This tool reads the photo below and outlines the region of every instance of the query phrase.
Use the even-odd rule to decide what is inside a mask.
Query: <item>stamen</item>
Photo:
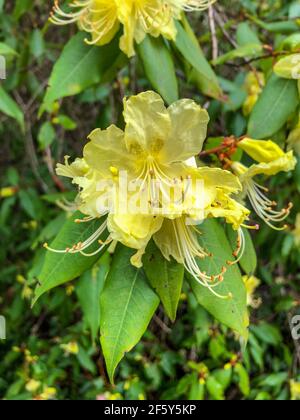
[[[181,218],[173,221],[172,223],[175,235],[177,247],[185,268],[200,285],[209,289],[213,294],[221,299],[228,299],[232,298],[232,294],[222,295],[216,292],[214,289],[219,286],[224,279],[224,275],[227,269],[223,265],[221,273],[214,275],[209,275],[200,269],[197,263],[196,258],[208,257],[208,255],[199,244],[197,237],[189,226],[185,225],[185,219]]]
[[[287,224],[280,228],[273,223],[279,223],[285,220],[288,216],[293,206],[290,202],[287,207],[281,210],[277,211],[273,209],[278,204],[274,201],[272,201],[267,197],[266,197],[263,191],[268,191],[263,187],[252,180],[248,180],[245,184],[245,190],[253,208],[257,214],[267,225],[276,230],[281,231],[287,229]]]
[[[49,251],[60,254],[73,254],[80,253],[86,256],[93,256],[102,251],[102,249],[110,243],[112,240],[109,235],[105,242],[99,242],[99,238],[105,231],[107,227],[107,221],[105,220],[102,224],[88,239],[83,242],[79,242],[75,244],[70,248],[69,247],[63,250],[58,250],[52,248],[46,243],[42,246]],[[102,245],[96,251],[90,254],[83,252],[87,249],[97,241]],[[78,219],[74,222],[78,224]],[[83,219],[79,221],[84,223]]]

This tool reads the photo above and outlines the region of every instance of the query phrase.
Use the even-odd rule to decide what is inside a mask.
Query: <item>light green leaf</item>
[[[91,331],[93,340],[96,340],[100,327],[100,298],[104,285],[106,277],[110,267],[110,256],[107,252],[95,265],[92,269],[83,274],[76,285],[76,291],[83,313],[85,322]]]
[[[177,22],[176,27],[178,32],[175,43],[176,47],[182,55],[187,61],[196,71],[193,76],[198,82],[198,84],[204,94],[219,99],[222,97],[222,92],[216,75],[207,60],[193,32],[186,22],[184,28],[181,23]]]
[[[87,45],[84,41],[86,37],[86,33],[79,32],[67,43],[61,55],[55,65],[50,76],[49,85],[40,110],[40,115],[46,110],[51,110],[53,103],[57,100],[68,96],[72,96],[78,94],[87,88],[100,82],[105,73],[116,61],[120,54],[118,46],[118,39],[113,40],[110,44],[102,47]]]
[[[9,56],[12,55],[17,55],[17,52],[8,45],[2,42],[0,42],[0,55],[5,55]]]
[[[175,260],[167,261],[153,242],[151,242],[147,249],[146,255],[143,259],[144,270],[151,285],[155,290],[159,296],[164,306],[165,311],[171,320],[175,321],[179,301],[181,293],[184,275],[184,269],[183,265],[177,263]]]
[[[282,128],[295,111],[299,103],[299,96],[296,81],[278,78],[276,75],[272,75],[262,93],[251,114],[248,127],[248,135],[253,138],[260,139],[270,138]]]
[[[153,291],[147,281],[142,269],[137,269],[131,265],[130,261],[133,251],[120,245],[113,258],[112,266],[105,285],[101,298],[101,343],[106,363],[107,370],[112,383],[116,367],[124,356],[125,352],[129,352],[138,342],[146,330],[150,321],[156,310],[159,304],[159,299]]]
[[[139,55],[143,63],[146,75],[153,87],[165,100],[169,105],[179,99],[178,86],[172,55],[163,38],[155,38],[150,36],[146,36],[145,40],[137,47]]]
[[[2,112],[10,117],[15,119],[19,124],[22,130],[24,130],[25,126],[24,119],[24,115],[21,109],[18,105],[6,92],[2,86],[0,86],[0,112]]]
[[[35,291],[35,295],[33,304],[46,292],[54,288],[78,277],[87,270],[100,258],[101,254],[91,257],[87,257],[80,254],[58,253],[47,251],[42,271],[38,277],[40,284]],[[88,239],[103,223],[103,219],[97,219],[91,222],[85,223],[75,223],[75,219],[82,219],[83,215],[79,212],[75,212],[67,221],[56,238],[51,245],[51,248],[62,250],[73,247],[73,245]],[[92,252],[96,250],[99,244],[95,242],[86,252]]]
[[[39,145],[41,150],[43,150],[50,146],[52,144],[56,137],[56,133],[54,128],[52,124],[51,123],[47,121],[41,127],[38,134],[38,139]]]
[[[249,396],[250,392],[250,381],[248,373],[246,369],[239,363],[237,363],[234,368],[234,372],[238,375],[238,385],[241,391],[244,396]]]
[[[244,22],[240,24],[239,23],[237,30],[236,36],[237,38],[237,42],[239,46],[243,46],[251,44],[261,44],[260,40],[257,34],[249,24],[248,22]]]
[[[247,298],[245,286],[238,266],[235,265],[228,268],[227,272],[224,276],[224,281],[214,289],[219,295],[228,296],[231,292],[232,298],[222,299],[216,296],[209,290],[203,286],[198,284],[196,280],[188,274],[188,279],[197,300],[203,307],[219,321],[239,333],[244,339],[248,339],[248,329],[249,321],[247,309]],[[228,260],[232,260],[232,250],[223,228],[218,222],[212,219],[199,226],[199,230],[204,234],[198,238],[204,248],[214,255],[198,262],[199,267],[209,275],[215,275],[219,273]]]

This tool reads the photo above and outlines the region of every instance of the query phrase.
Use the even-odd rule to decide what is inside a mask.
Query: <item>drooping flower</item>
[[[153,236],[166,258],[173,257],[185,267],[199,283],[212,289],[222,280],[227,267],[222,267],[221,273],[211,277],[201,271],[197,264],[197,258],[209,257],[209,252],[201,247],[198,241],[195,225],[210,217],[224,218],[238,231],[250,212],[231,198],[231,194],[240,192],[242,187],[237,177],[230,172],[217,168],[197,167],[194,157],[201,150],[206,136],[209,117],[207,111],[191,100],[181,100],[166,108],[162,99],[158,94],[148,91],[124,100],[124,113],[125,127],[124,131],[112,125],[106,130],[95,129],[89,136],[89,143],[85,146],[82,159],[78,159],[72,164],[58,165],[58,174],[72,178],[74,183],[81,187],[75,203],[78,209],[87,216],[81,223],[107,215],[105,222],[87,241],[69,248],[66,252],[87,254],[85,250],[101,237],[104,231],[108,231],[106,241],[100,241],[100,248],[90,255],[100,252],[109,242],[119,242],[126,246],[137,250],[137,254],[132,258],[133,265],[142,266],[141,258],[150,240]],[[243,238],[239,237],[238,250],[243,247]],[[168,249],[164,248],[165,235]]]
[[[294,169],[296,164],[296,160],[292,151],[285,153],[277,144],[270,140],[267,141],[245,138],[239,142],[238,147],[244,151],[249,156],[258,163],[248,167],[238,162],[232,162],[231,167],[234,172],[239,178],[243,186],[243,193],[248,196],[252,206],[259,217],[271,227],[277,230],[283,230],[286,226],[277,228],[276,224],[285,220],[289,214],[292,207],[292,203],[282,210],[276,210],[277,203],[269,199],[266,195],[268,189],[257,182],[254,178],[259,175],[263,175],[270,176],[278,174],[280,172],[288,172]]]
[[[176,35],[176,30],[174,21],[180,19],[181,11],[189,11],[204,10],[216,0],[74,0],[69,3],[69,11],[65,11],[59,6],[59,2],[55,1],[50,20],[57,25],[62,25],[77,22],[80,29],[90,33],[91,39],[86,41],[91,44],[104,45],[110,42],[119,30],[120,26],[123,26],[123,35],[120,41],[120,47],[129,57],[134,55],[134,40],[138,43],[142,42],[147,33],[155,37],[162,35],[168,39],[175,39]]]

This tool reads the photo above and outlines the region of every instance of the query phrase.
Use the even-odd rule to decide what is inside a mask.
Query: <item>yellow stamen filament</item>
[[[223,274],[227,271],[226,267],[222,267],[222,272],[216,275],[209,275],[198,267],[196,257],[201,259],[209,257],[209,255],[201,246],[198,241],[197,237],[190,226],[187,226],[184,219],[180,218],[174,220],[172,224],[175,234],[177,247],[182,261],[185,268],[200,285],[207,288],[216,296],[222,299],[230,299],[233,295],[221,295],[214,290],[215,287],[219,286],[224,279]]]
[[[50,14],[50,21],[57,25],[65,25],[77,22],[83,30],[91,34],[92,40],[85,39],[87,43],[92,45],[100,42],[102,38],[112,30],[116,24],[118,19],[118,5],[112,0],[110,1],[106,0],[96,6],[94,0],[75,0],[69,3],[70,12],[64,11],[60,6],[58,0],[55,0],[53,8]],[[152,0],[144,1],[136,0],[132,2],[132,9],[129,9],[129,13],[134,15],[135,20],[146,34],[155,31],[159,31],[168,25],[173,18],[178,19],[180,15],[180,11],[185,11],[189,12],[196,11],[204,11],[217,0]]]
[[[277,206],[277,203],[268,199],[264,193],[268,190],[257,183],[249,179],[245,184],[245,190],[253,208],[257,214],[267,225],[276,230],[280,231],[285,230],[287,226],[285,225],[281,227],[274,225],[274,223],[279,223],[285,220],[288,216],[294,204],[289,203],[287,207],[281,210],[274,210],[274,207]]]
[[[106,246],[112,242],[112,240],[109,236],[105,241],[99,240],[99,238],[105,231],[107,227],[107,221],[105,221],[88,239],[83,242],[79,242],[71,247],[72,248],[67,248],[63,250],[59,250],[51,248],[47,243],[44,244],[44,248],[52,252],[62,254],[75,254],[80,253],[85,256],[90,257],[96,255],[102,251]],[[86,253],[85,251],[94,244],[98,239],[100,246],[97,250],[91,253]],[[89,221],[83,219],[79,221],[81,223]],[[77,219],[74,223],[78,223]]]

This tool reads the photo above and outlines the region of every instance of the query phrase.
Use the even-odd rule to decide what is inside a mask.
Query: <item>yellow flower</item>
[[[295,244],[298,248],[300,245],[300,213],[298,213],[296,219],[296,223],[295,228],[293,232]]]
[[[40,394],[39,398],[42,400],[53,400],[55,397],[57,393],[57,390],[53,387],[46,387],[43,392],[43,393]]]
[[[192,100],[181,100],[166,108],[162,99],[158,94],[149,91],[124,100],[124,113],[125,127],[124,131],[112,125],[106,130],[95,129],[89,136],[89,143],[85,146],[82,159],[78,159],[70,166],[67,158],[65,165],[58,165],[58,174],[69,177],[81,188],[75,204],[87,217],[81,222],[85,222],[107,215],[107,219],[97,231],[86,241],[66,250],[57,251],[93,255],[101,250],[109,243],[119,242],[126,246],[138,250],[130,262],[137,267],[142,266],[142,257],[149,242],[153,236],[167,259],[171,256],[184,265],[198,282],[212,289],[210,284],[214,280],[222,280],[226,268],[222,268],[222,273],[211,277],[199,270],[196,259],[208,257],[198,242],[194,226],[208,217],[222,217],[242,234],[240,227],[248,217],[249,211],[231,198],[231,194],[240,192],[242,187],[237,177],[230,172],[217,168],[197,167],[194,156],[201,151],[206,136],[209,114]],[[107,228],[107,238],[93,254],[87,254],[86,249],[100,237]],[[239,240],[239,249],[243,247],[243,236]]]
[[[290,384],[291,400],[300,400],[300,382],[297,382],[291,379]]]
[[[247,195],[253,208],[259,217],[271,227],[277,230],[281,230],[286,227],[279,228],[274,225],[286,219],[290,212],[292,206],[291,202],[287,208],[278,211],[273,208],[278,204],[270,200],[265,194],[269,190],[252,179],[259,175],[264,175],[271,176],[283,171],[286,172],[293,170],[296,165],[296,160],[292,151],[285,153],[277,144],[270,140],[265,141],[246,138],[239,142],[238,146],[254,160],[258,162],[249,167],[249,168],[238,162],[233,162],[231,166],[235,174],[239,177],[243,187],[244,194]]]
[[[77,343],[75,342],[71,342],[66,344],[61,344],[60,346],[69,356],[70,354],[77,355],[79,352],[79,347]]]
[[[255,290],[259,287],[261,283],[259,279],[254,276],[249,276],[245,275],[244,277],[243,275],[243,280],[246,287],[247,293],[247,304],[253,308],[258,308],[261,304],[261,299],[256,299],[254,296]]]
[[[37,381],[33,379],[32,379],[28,381],[25,387],[25,389],[29,392],[34,393],[38,390],[41,385],[41,382],[39,381]]]
[[[245,83],[245,88],[247,92],[248,96],[246,100],[243,105],[243,112],[245,116],[248,116],[252,111],[254,107],[265,84],[265,78],[263,73],[259,72],[249,72],[246,78]]]
[[[134,42],[141,43],[147,34],[157,37],[162,35],[168,39],[175,39],[176,35],[175,20],[179,20],[182,11],[204,10],[216,0],[74,0],[69,3],[69,12],[63,11],[56,0],[52,11],[50,20],[57,25],[62,25],[77,22],[80,29],[86,31],[91,35],[91,39],[85,41],[90,44],[104,45],[110,42],[119,30],[120,26],[123,26],[123,35],[120,41],[120,49],[130,57],[134,55]]]

